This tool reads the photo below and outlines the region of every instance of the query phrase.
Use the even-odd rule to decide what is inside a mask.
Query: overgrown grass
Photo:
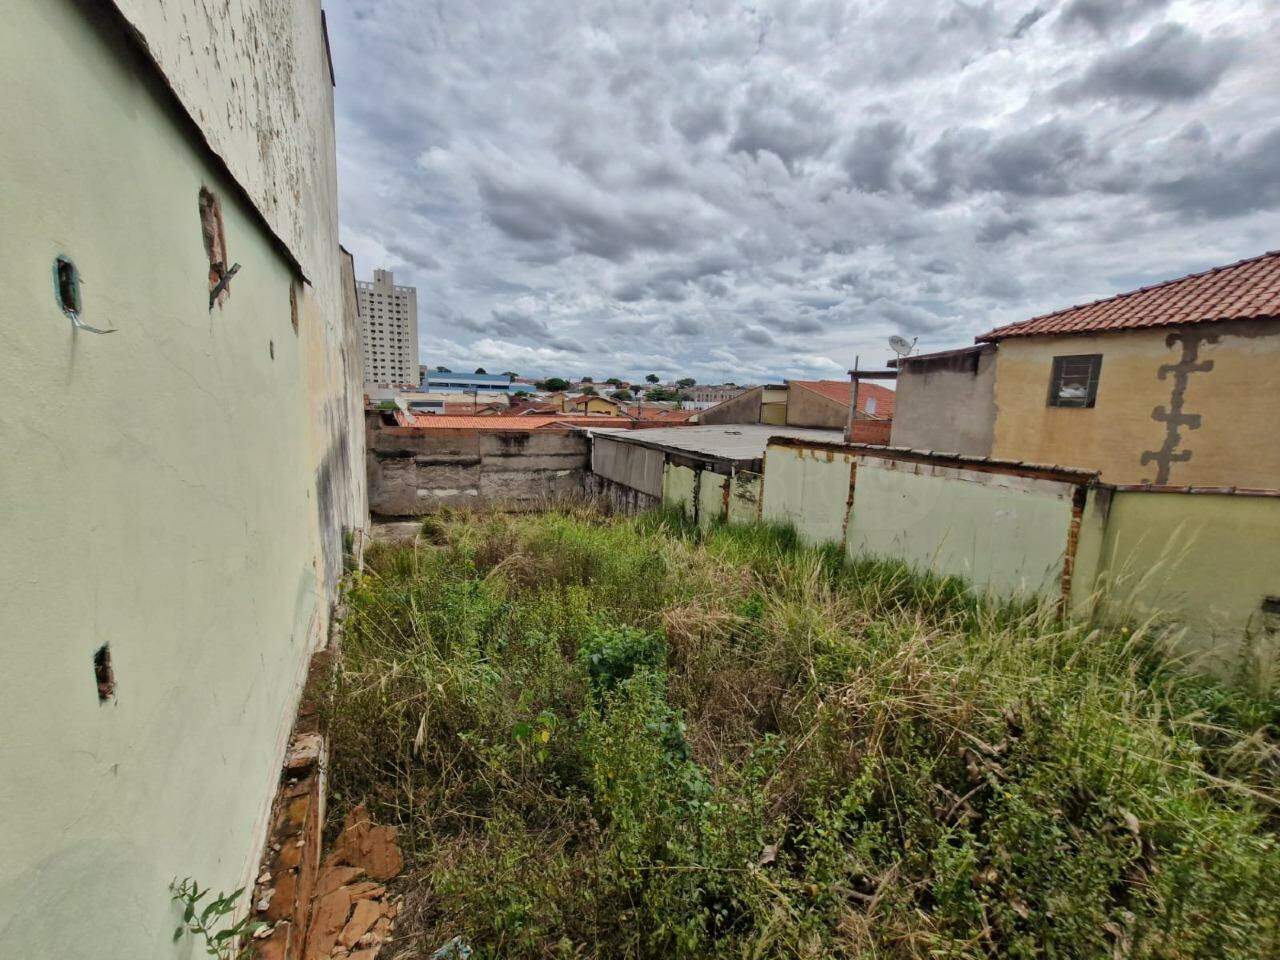
[[[584,509],[527,517],[460,515],[430,521],[427,546],[375,549],[351,591],[342,662],[329,709],[334,817],[361,799],[401,827],[411,864],[402,955],[423,956],[458,934],[482,957],[1260,957],[1280,955],[1280,856],[1276,703],[1178,674],[1140,635],[1062,627],[1044,609],[991,606],[970,596],[960,583],[918,577],[891,563],[842,564],[838,553],[803,548],[789,529],[763,526],[696,531],[669,514],[613,520]]]

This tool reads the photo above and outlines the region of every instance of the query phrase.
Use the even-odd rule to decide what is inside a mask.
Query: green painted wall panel
[[[769,447],[766,453],[763,518],[768,521],[792,524],[803,539],[810,543],[839,543],[843,541],[846,511],[848,504],[852,455],[774,445]]]
[[[964,578],[980,590],[989,590],[1001,597],[1040,595],[1050,599],[1058,596],[1072,507],[1073,485],[1060,482],[964,471],[939,466],[863,457],[858,462],[854,511],[849,529],[848,553],[900,558],[916,568]]]
[[[1255,676],[1275,681],[1277,656],[1280,651],[1280,615],[1262,610],[1266,597],[1280,597],[1280,498],[1203,494],[1115,493],[1107,520],[1100,584],[1108,589],[1110,614],[1177,624],[1175,647],[1217,673],[1231,673],[1245,658]]]
[[[763,493],[763,477],[759,474],[744,472],[737,472],[732,481],[728,520],[732,523],[752,523],[760,518],[760,499]]]
[[[695,513],[697,473],[690,468],[667,462],[663,468],[663,505],[678,508],[690,519],[694,519]]]

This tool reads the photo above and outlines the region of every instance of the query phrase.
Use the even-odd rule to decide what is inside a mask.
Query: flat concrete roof
[[[592,428],[591,432],[607,436],[611,439],[699,456],[739,462],[757,461],[763,458],[769,438],[781,436],[828,442],[843,442],[843,432],[839,430],[815,429],[755,424],[719,424],[664,428],[625,430]]]

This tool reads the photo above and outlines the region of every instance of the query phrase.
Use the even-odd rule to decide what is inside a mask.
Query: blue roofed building
[[[516,387],[509,375],[476,374],[433,372],[427,373],[422,383],[423,392],[438,393],[513,393]]]

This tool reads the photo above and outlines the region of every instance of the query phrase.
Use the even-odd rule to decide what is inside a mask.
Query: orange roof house
[[[1160,328],[1230,321],[1280,319],[1280,251],[1271,251],[1263,255],[1195,274],[999,327],[977,338],[978,342],[993,342],[1015,337],[1083,333],[1096,334],[1115,331]]]
[[[1280,445],[1270,441],[1280,420],[1280,250],[1254,258],[996,328],[978,338],[979,343],[995,345],[992,456],[1100,470],[1104,480],[1122,484],[1280,488]]]

